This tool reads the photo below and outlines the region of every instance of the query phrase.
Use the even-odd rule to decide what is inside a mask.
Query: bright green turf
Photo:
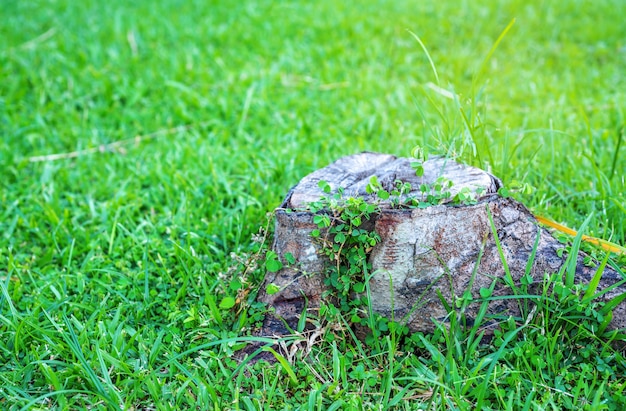
[[[435,352],[449,346],[443,337],[423,347],[425,360],[393,355],[394,344],[373,349],[348,341],[333,346],[328,335],[310,359],[293,364],[296,382],[291,384],[284,367],[267,367],[246,377],[227,356],[238,344],[221,344],[174,357],[200,344],[246,334],[256,319],[210,306],[241,286],[231,279],[244,271],[229,254],[253,250],[250,236],[266,223],[265,215],[302,176],[344,155],[366,150],[408,155],[416,143],[489,169],[509,184],[515,180],[535,186],[534,193],[518,197],[535,211],[577,228],[592,211],[589,233],[622,245],[626,242],[626,136],[626,4],[622,1],[494,1],[482,6],[470,1],[258,1],[236,2],[200,1],[4,1],[0,9],[0,336],[0,408],[71,409],[119,404],[128,409],[229,408],[279,408],[311,404],[324,409],[341,401],[369,408],[388,397],[413,398],[400,407],[417,407],[431,389],[436,393],[434,406],[472,409],[478,394],[461,386],[477,378],[479,359],[504,359],[486,375],[510,387],[501,393],[490,384],[492,407],[580,407],[594,401],[619,410],[624,406],[624,359],[612,350],[554,349],[570,337],[533,340],[537,351],[515,357],[544,358],[547,365],[525,363],[487,346],[471,358],[444,352],[445,365],[437,364]],[[29,157],[71,152],[145,135],[151,135],[120,150],[55,161],[29,162]],[[456,92],[473,131],[473,143],[455,103],[426,85],[438,83],[425,53],[409,30],[424,42],[439,74],[439,88]],[[376,367],[399,374],[368,386],[369,373]],[[514,17],[516,21],[489,60],[484,62],[497,38]],[[261,274],[257,270],[249,279],[253,286]]]

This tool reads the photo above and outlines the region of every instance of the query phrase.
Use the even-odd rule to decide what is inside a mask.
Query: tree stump
[[[504,280],[506,274],[489,218],[490,213],[513,281],[519,286],[536,243],[536,255],[528,268],[534,284],[541,284],[544,274],[557,273],[565,264],[565,255],[557,251],[565,247],[539,225],[526,207],[513,199],[500,197],[497,193],[502,184],[497,178],[479,169],[459,164],[449,159],[433,158],[423,163],[424,175],[417,178],[410,159],[367,152],[342,158],[334,163],[307,176],[291,190],[276,213],[276,225],[273,249],[285,265],[278,273],[268,273],[257,299],[274,308],[274,313],[267,317],[262,331],[263,335],[283,335],[288,332],[285,323],[295,329],[302,309],[313,310],[319,308],[325,289],[323,275],[329,259],[320,254],[320,243],[311,237],[311,231],[318,228],[307,205],[325,195],[317,185],[320,180],[326,180],[335,193],[341,186],[346,196],[360,196],[371,202],[380,201],[380,211],[367,223],[382,237],[369,256],[374,274],[370,281],[371,305],[376,312],[407,324],[411,331],[431,332],[435,327],[434,320],[445,323],[449,317],[439,295],[452,305],[455,298],[467,298],[466,289],[475,301],[465,309],[466,318],[471,322],[480,307],[480,288],[489,288],[497,278],[492,297],[511,295],[511,290]],[[452,181],[451,198],[465,188],[480,194],[475,205],[442,204],[425,208],[394,208],[389,200],[381,201],[365,191],[371,177],[376,175],[383,187],[391,188],[396,180],[411,183],[412,191],[404,196],[424,197],[419,185],[434,183],[440,176]],[[519,301],[515,299],[492,298],[488,310],[489,315],[520,316]],[[597,269],[584,265],[582,252],[577,258],[576,282],[588,283]],[[620,304],[615,311],[610,328],[626,328],[626,304]],[[621,275],[607,267],[598,288],[602,290],[622,280]],[[606,301],[626,291],[626,287],[620,285],[599,298]],[[269,295],[264,286],[271,283],[281,288],[279,292]],[[287,264],[284,255],[290,252],[296,260],[296,264]]]

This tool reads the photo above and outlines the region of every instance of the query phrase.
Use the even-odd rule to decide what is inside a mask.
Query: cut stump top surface
[[[411,163],[418,160],[407,158],[400,158],[392,155],[368,152],[364,152],[342,158],[331,164],[310,174],[301,180],[299,184],[293,188],[281,207],[302,210],[307,209],[309,203],[317,201],[323,196],[327,195],[318,186],[319,181],[324,180],[331,186],[331,193],[336,193],[339,188],[343,188],[347,196],[362,197],[368,199],[374,195],[367,193],[366,188],[372,176],[376,176],[384,189],[391,192],[397,179],[411,184],[411,191],[402,197],[411,197],[424,201],[425,194],[420,191],[421,184],[432,185],[440,177],[450,180],[453,185],[448,189],[451,199],[462,190],[468,188],[473,192],[479,192],[483,196],[495,194],[501,186],[500,180],[488,173],[480,169],[458,163],[451,159],[440,157],[433,157],[423,163],[424,175],[417,177]],[[391,199],[379,202],[380,208],[389,208]]]

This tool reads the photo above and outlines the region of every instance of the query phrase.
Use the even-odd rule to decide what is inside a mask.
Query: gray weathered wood
[[[423,195],[419,190],[419,185],[433,183],[440,177],[444,177],[450,180],[455,184],[449,190],[452,197],[465,188],[472,190],[483,189],[485,195],[495,194],[501,185],[498,179],[479,169],[466,166],[442,157],[436,157],[424,162],[424,176],[417,177],[414,170],[411,166],[411,159],[405,158],[400,158],[390,155],[366,152],[342,158],[324,168],[318,170],[303,178],[287,197],[283,207],[299,210],[306,210],[309,203],[317,201],[325,194],[318,186],[320,179],[328,182],[334,193],[341,186],[344,190],[346,196],[359,196],[374,202],[374,196],[366,193],[366,187],[372,176],[376,176],[384,188],[391,191],[396,180],[411,183],[413,190],[409,195],[423,200]],[[389,207],[390,199],[381,203],[382,208]]]
[[[376,175],[384,187],[391,188],[396,179],[411,183],[414,191],[407,195],[420,198],[419,185],[433,183],[440,175],[452,181],[451,196],[465,187],[482,192],[476,204],[458,206],[447,204],[425,208],[393,209],[388,201],[381,203],[381,211],[366,223],[380,235],[382,241],[371,251],[370,260],[375,274],[370,282],[372,307],[379,313],[406,322],[411,330],[428,332],[434,329],[433,320],[447,322],[447,313],[437,294],[451,301],[469,289],[475,299],[480,300],[479,289],[490,285],[495,278],[504,279],[505,273],[489,220],[491,214],[513,280],[517,283],[525,272],[534,244],[538,241],[537,252],[530,271],[536,285],[540,283],[545,273],[559,272],[565,261],[556,251],[563,246],[538,224],[531,213],[521,203],[496,195],[501,181],[484,171],[459,164],[449,159],[435,158],[424,163],[424,177],[417,177],[410,165],[411,160],[383,154],[363,153],[343,158],[305,177],[288,195],[281,207],[276,210],[276,227],[273,248],[281,258],[290,252],[298,262],[273,274],[268,273],[264,284],[275,283],[282,291],[272,295],[266,294],[263,286],[258,298],[274,308],[275,314],[267,318],[263,332],[268,335],[286,333],[283,321],[294,327],[303,309],[314,310],[319,307],[325,290],[322,274],[327,263],[326,257],[320,255],[320,245],[309,235],[316,227],[307,205],[325,195],[318,187],[318,180],[326,180],[334,191],[343,186],[346,195],[364,197],[369,201],[376,200],[364,190],[372,175]],[[489,306],[489,315],[520,315],[518,301],[513,299],[494,299]],[[596,269],[584,265],[579,255],[576,280],[583,283],[588,282]],[[599,289],[604,289],[622,280],[616,271],[606,268]],[[626,328],[626,304],[621,304],[616,310],[611,327]],[[503,281],[498,281],[493,296],[509,295],[511,291]],[[480,303],[472,303],[465,313],[470,320],[476,316]],[[626,291],[623,285],[602,296],[605,300]]]

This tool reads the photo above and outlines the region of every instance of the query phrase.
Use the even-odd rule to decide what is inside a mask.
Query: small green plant
[[[424,184],[420,185],[421,201],[410,195],[412,188],[410,183],[396,180],[390,190],[385,189],[377,177],[372,176],[366,188],[367,193],[375,196],[379,201],[369,202],[361,197],[344,196],[344,190],[340,187],[334,194],[329,183],[322,180],[317,184],[325,194],[320,200],[309,204],[310,211],[315,213],[313,220],[318,228],[312,231],[311,235],[320,241],[323,253],[331,262],[325,274],[325,285],[329,288],[325,296],[328,300],[320,309],[320,315],[324,317],[347,319],[350,324],[366,327],[369,331],[366,342],[370,348],[377,347],[383,335],[391,335],[395,338],[407,335],[408,329],[392,319],[385,318],[371,310],[368,283],[372,275],[368,255],[375,245],[380,241],[380,237],[368,223],[373,215],[380,212],[381,201],[389,200],[390,207],[423,208],[440,204],[451,197],[449,190],[452,186],[452,181],[441,176],[432,184]],[[477,194],[463,189],[454,200],[455,204],[469,204],[475,200]],[[267,263],[274,269],[279,269],[281,265],[275,255],[269,253]]]
[[[451,197],[450,188],[454,185],[451,180],[442,176],[437,178],[433,184],[420,184],[420,191],[425,198],[425,201],[420,202],[418,205],[419,208],[425,208],[431,206],[440,204],[447,200]]]
[[[484,188],[480,188],[474,191],[473,191],[468,187],[463,187],[452,199],[453,203],[459,205],[461,204],[466,205],[472,205],[477,203],[478,199],[484,192]]]
[[[328,296],[333,301],[322,310],[337,313],[335,307],[354,322],[360,322],[360,311],[366,302],[364,295],[366,277],[371,268],[367,258],[370,251],[380,240],[380,236],[372,230],[363,227],[364,223],[369,220],[371,216],[379,210],[376,204],[368,203],[361,197],[351,197],[343,198],[343,190],[339,189],[333,196],[323,197],[317,202],[310,204],[311,211],[315,213],[314,220],[319,229],[313,231],[312,236],[320,240],[322,244],[322,250],[332,263],[326,273],[325,284],[331,288]],[[330,188],[327,182],[320,181],[319,185],[321,189],[329,194]]]
[[[327,300],[320,308],[320,316],[333,319],[338,325],[346,321],[349,326],[368,330],[364,343],[375,352],[381,352],[387,349],[382,336],[390,336],[393,340],[408,333],[408,328],[373,311],[370,304],[369,280],[373,274],[368,259],[369,253],[380,240],[380,236],[372,229],[371,217],[380,211],[380,204],[368,202],[363,197],[345,197],[341,188],[334,194],[322,197],[319,201],[309,204],[311,211],[317,213],[313,218],[318,227],[311,235],[321,242],[323,253],[331,262],[325,274],[325,285],[329,288],[324,296]],[[400,197],[410,192],[410,185],[397,181],[395,187],[390,193],[383,189],[375,176],[368,186],[368,193],[377,195],[380,200],[385,200],[392,196],[392,204],[399,206],[402,202]],[[320,181],[319,185],[325,193],[330,194],[330,187],[326,181]]]
[[[389,191],[383,188],[382,184],[379,182],[378,177],[375,175],[371,177],[366,189],[366,193],[376,195],[381,200],[390,200],[390,204],[392,208],[399,208],[403,206],[417,205],[418,201],[416,198],[407,196],[410,194],[412,187],[410,183],[397,179],[394,182],[393,188]]]
[[[526,182],[522,183],[516,180],[513,180],[506,185],[508,186],[503,186],[498,190],[498,194],[503,197],[510,197],[514,193],[519,193],[526,196],[531,195],[536,189],[530,184]]]
[[[477,199],[484,193],[484,189],[480,188],[474,191],[467,187],[462,188],[453,198],[450,191],[453,186],[453,181],[442,176],[438,178],[434,183],[430,184],[423,183],[419,186],[420,198],[410,195],[412,188],[411,183],[396,179],[394,185],[389,191],[383,187],[376,176],[372,176],[366,188],[366,193],[375,195],[380,200],[384,201],[389,200],[389,205],[393,208],[425,208],[441,204],[447,201],[452,197],[452,203],[456,205],[472,205],[477,203]]]
[[[424,175],[424,169],[423,164],[428,158],[428,153],[427,149],[423,147],[418,145],[411,151],[411,155],[414,160],[411,164],[411,166],[415,171],[416,176],[420,177]]]

